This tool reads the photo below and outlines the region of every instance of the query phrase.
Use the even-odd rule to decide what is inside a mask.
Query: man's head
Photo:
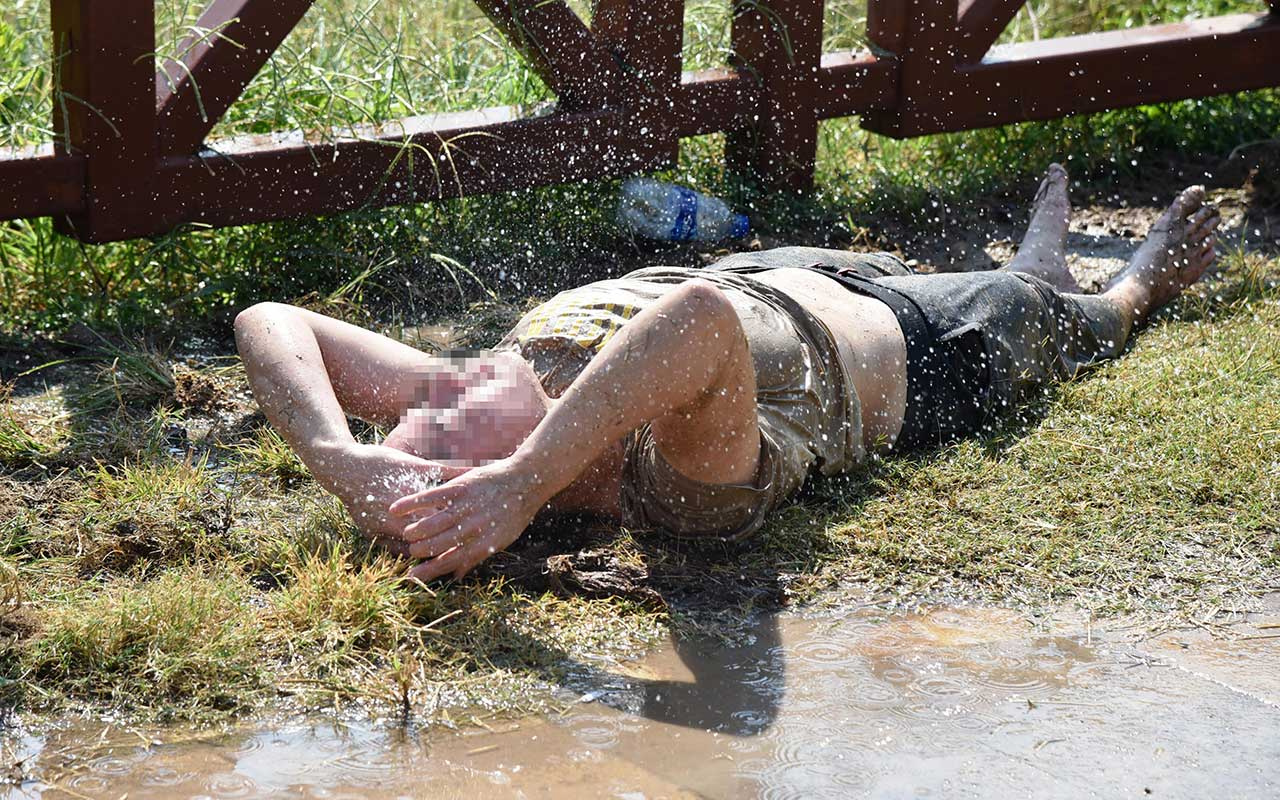
[[[440,369],[426,376],[420,394],[422,401],[409,408],[398,427],[391,432],[384,444],[426,459],[457,466],[472,466],[503,458],[513,453],[546,414],[550,401],[529,364],[513,352],[465,351],[444,355]]]

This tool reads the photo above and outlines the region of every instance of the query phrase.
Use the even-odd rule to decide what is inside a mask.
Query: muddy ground
[[[447,724],[479,707],[499,716],[554,708],[548,698],[572,681],[571,665],[641,653],[667,633],[749,642],[760,613],[794,606],[912,608],[924,603],[992,603],[1032,611],[1070,605],[1096,618],[1132,618],[1147,631],[1177,622],[1212,626],[1219,615],[1254,610],[1280,582],[1273,451],[1265,437],[1280,424],[1276,391],[1280,220],[1265,151],[1230,181],[1221,163],[1174,163],[1143,186],[1074,185],[1069,260],[1083,284],[1095,286],[1122,266],[1166,203],[1186,184],[1203,181],[1224,217],[1220,249],[1229,271],[1207,292],[1188,298],[1139,339],[1132,355],[1056,391],[995,435],[926,456],[880,460],[854,476],[815,481],[752,542],[688,542],[586,519],[541,522],[462,582],[419,588],[398,579],[404,567],[371,552],[257,411],[234,351],[229,314],[129,336],[75,324],[56,335],[0,341],[0,377],[9,400],[0,409],[0,709],[59,716],[74,710],[133,719],[227,719],[266,709],[361,710]],[[759,235],[739,245],[754,248],[802,244],[897,252],[921,271],[991,268],[1014,253],[1035,187],[1032,183],[966,203],[803,228],[782,239]],[[359,305],[304,298],[314,308],[379,329],[426,350],[491,344],[536,297],[493,297],[459,311],[410,315],[394,294]],[[702,264],[724,255],[723,247],[652,246],[621,239],[557,274],[584,281],[654,264]],[[1163,397],[1180,403],[1176,425],[1164,425]],[[398,277],[423,286],[441,276],[426,270]],[[358,437],[375,442],[382,432],[353,422]]]
[[[1012,797],[1071,798],[1087,795],[1174,798],[1273,796],[1280,784],[1280,745],[1271,734],[1280,719],[1280,677],[1269,667],[1280,652],[1280,595],[1272,595],[1262,613],[1229,615],[1209,626],[1148,633],[1067,615],[1027,616],[1001,609],[932,607],[892,614],[865,607],[822,616],[766,615],[752,625],[748,639],[737,647],[697,640],[667,646],[637,662],[579,664],[576,676],[560,692],[558,713],[448,731],[419,729],[396,720],[342,719],[303,715],[247,722],[216,730],[76,721],[0,744],[1,781],[18,796],[167,798],[172,796],[591,798],[602,796],[688,798],[795,797]]]
[[[154,430],[170,453],[203,460],[213,468],[228,460],[227,448],[264,425],[236,360],[228,318],[198,323],[191,333],[173,332],[169,342],[139,340],[105,334],[77,323],[57,337],[0,342],[0,381],[7,387],[17,419],[35,427],[70,418],[75,429],[71,446],[40,462],[7,465],[0,479],[0,505],[51,508],[67,485],[56,476],[87,458],[128,458],[131,440],[93,414],[112,402],[166,405],[183,412]],[[542,525],[484,566],[478,574],[502,577],[530,589],[600,597],[625,597],[650,608],[735,604],[770,607],[787,601],[786,578],[778,575],[721,575],[707,566],[721,560],[731,545],[632,541],[643,553],[617,549],[613,528],[581,519],[577,525]],[[1202,182],[1223,215],[1220,250],[1241,248],[1275,254],[1280,245],[1280,145],[1247,146],[1225,159],[1172,162],[1137,183],[1122,186],[1073,184],[1068,258],[1073,272],[1084,288],[1094,291],[1125,264],[1167,202],[1184,186]],[[738,244],[749,249],[804,244],[895,252],[920,272],[995,269],[1013,256],[1025,226],[1033,185],[960,204],[940,205],[909,217],[887,216],[857,220],[863,226],[851,233],[833,228],[804,229],[785,239],[758,235]],[[440,319],[400,320],[390,333],[425,349],[488,344],[536,298],[511,297],[477,304],[469,312]],[[634,242],[618,249],[613,264],[584,263],[566,273],[613,274],[657,263],[705,264],[728,252],[721,247],[658,245],[638,249]],[[144,355],[147,369],[158,373],[154,384],[102,384],[103,364],[117,351]],[[371,440],[379,433],[356,423]]]

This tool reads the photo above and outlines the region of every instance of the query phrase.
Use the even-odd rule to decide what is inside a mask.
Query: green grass
[[[209,563],[233,557],[238,549],[232,535],[226,499],[213,489],[214,474],[203,463],[163,459],[153,462],[100,465],[84,471],[84,493],[62,506],[65,523],[53,529],[50,542],[68,554],[81,574],[153,571],[156,560],[166,564],[176,559],[193,563]]]
[[[671,629],[727,631],[757,607],[838,598],[850,591],[915,601],[951,597],[1180,616],[1246,603],[1280,578],[1280,336],[1280,263],[1274,251],[1229,253],[1225,276],[1160,319],[1125,358],[1059,390],[1000,433],[925,456],[877,462],[847,479],[820,481],[746,546],[690,546],[651,536],[569,526],[538,529],[471,580],[423,587],[401,580],[401,566],[370,549],[251,404],[228,338],[230,313],[252,300],[293,300],[429,347],[492,343],[528,300],[581,280],[650,262],[699,263],[698,249],[642,247],[614,231],[610,212],[618,186],[608,182],[226,230],[186,230],[152,241],[81,247],[39,220],[0,225],[0,375],[6,383],[0,413],[0,670],[5,702],[51,714],[74,707],[142,716],[213,717],[276,705],[363,705],[443,721],[474,713],[548,707],[546,691],[580,660],[637,652]],[[949,212],[963,220],[1058,159],[1093,191],[1144,188],[1172,157],[1212,165],[1241,143],[1274,135],[1280,115],[1274,90],[904,142],[867,135],[852,119],[823,124],[816,194],[802,203],[776,203],[744,192],[724,177],[720,135],[686,141],[673,178],[741,201],[766,237],[839,245],[896,244],[866,233],[886,220],[935,229]],[[295,126],[318,132],[423,111],[549,100],[545,86],[487,34],[488,26],[464,0],[413,4],[321,0],[218,130],[221,136]],[[49,140],[44,2],[25,0],[0,8],[0,146]],[[1020,15],[1005,38],[1021,39],[1260,7],[1258,3],[1187,2],[1043,3]],[[728,3],[694,0],[686,11],[686,64],[707,67],[727,60]],[[861,46],[862,6],[828,4],[827,50]],[[158,47],[164,57],[199,4],[164,1]],[[423,321],[462,320],[446,344]],[[593,571],[622,577],[609,589],[592,582]]]
[[[5,410],[0,416],[0,462],[10,465],[20,466],[29,465],[50,454],[52,449],[49,444],[29,431],[27,425],[16,417],[6,402]]]
[[[87,405],[100,408],[114,406],[148,405],[172,400],[176,384],[172,367],[162,352],[147,344],[127,344],[119,345],[100,339],[101,344],[89,351],[89,356],[96,365],[94,380],[85,390],[82,398]]]
[[[112,582],[100,587],[85,585],[54,602],[40,620],[40,632],[21,656],[24,688],[38,693],[50,686],[104,706],[126,707],[145,697],[149,703],[184,716],[199,715],[213,709],[232,710],[244,696],[265,683],[264,666],[256,656],[263,633],[254,616],[245,614],[245,603],[250,587],[239,574],[213,576],[176,568],[147,583]]]
[[[248,442],[234,446],[233,450],[238,457],[238,467],[249,473],[272,476],[284,483],[306,479],[310,477],[309,471],[294,451],[274,429],[265,427],[258,432],[255,438]]]

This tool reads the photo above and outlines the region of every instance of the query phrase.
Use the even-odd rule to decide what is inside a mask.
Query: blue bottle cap
[[[749,233],[750,227],[748,217],[743,214],[734,214],[733,223],[729,233],[729,238],[740,238],[744,237]]]

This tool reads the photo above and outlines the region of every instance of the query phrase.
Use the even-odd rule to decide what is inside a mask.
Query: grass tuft
[[[26,427],[14,414],[6,401],[0,413],[0,462],[13,467],[24,467],[39,463],[43,459],[51,454],[53,446],[29,432]]]
[[[296,557],[288,567],[285,586],[273,597],[274,622],[286,636],[290,647],[306,650],[313,660],[307,671],[327,675],[377,652],[396,652],[406,640],[415,639],[420,626],[414,620],[430,616],[437,605],[431,592],[423,592],[402,581],[403,566],[385,557],[362,563],[353,563],[352,553],[330,546],[327,551]]]
[[[146,344],[134,346],[110,344],[104,340],[102,347],[96,351],[95,358],[103,362],[97,369],[96,381],[87,389],[84,399],[87,405],[94,407],[141,405],[152,405],[173,400],[176,385],[173,370],[166,356],[160,351]]]
[[[249,442],[235,445],[229,448],[237,457],[236,468],[241,471],[272,477],[285,484],[290,484],[310,478],[310,472],[295,452],[273,428],[265,427],[259,429]]]
[[[55,547],[72,556],[82,573],[137,571],[145,573],[157,565],[211,562],[235,556],[235,544],[230,536],[230,496],[216,491],[212,474],[203,463],[171,460],[154,463],[125,463],[118,466],[100,466],[88,473],[83,494],[67,501],[61,508],[62,523],[54,529]]]
[[[176,569],[148,582],[112,581],[104,586],[80,589],[75,602],[49,603],[40,630],[24,651],[20,664],[35,686],[115,708],[134,708],[139,699],[151,707],[167,707],[178,714],[200,716],[239,705],[239,692],[253,690],[265,682],[259,650],[263,633],[256,614],[248,612],[249,585],[236,574],[211,576],[192,569]]]

